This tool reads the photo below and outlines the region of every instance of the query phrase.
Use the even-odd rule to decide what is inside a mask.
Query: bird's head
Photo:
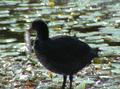
[[[34,20],[31,24],[29,31],[30,30],[34,30],[38,32],[42,30],[48,30],[47,24],[42,20]]]
[[[37,37],[40,38],[44,39],[48,39],[49,33],[47,24],[42,20],[41,20],[37,19],[39,20],[34,20],[31,24],[29,30],[30,34],[32,31],[36,31],[37,33]]]

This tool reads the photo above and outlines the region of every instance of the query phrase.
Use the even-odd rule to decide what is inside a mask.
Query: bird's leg
[[[67,75],[63,75],[63,82],[62,89],[65,89],[67,77]]]
[[[73,74],[69,75],[70,84],[70,88],[68,89],[72,89],[72,85],[73,79],[73,75],[71,75]]]

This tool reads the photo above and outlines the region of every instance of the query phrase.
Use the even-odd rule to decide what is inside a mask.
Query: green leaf
[[[75,88],[76,89],[85,89],[86,87],[86,83],[84,82],[83,81],[80,85]]]

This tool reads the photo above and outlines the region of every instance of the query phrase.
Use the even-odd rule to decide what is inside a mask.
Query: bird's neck
[[[49,39],[49,35],[48,31],[44,31],[46,32],[37,32],[37,39],[42,40],[40,41],[45,41]]]

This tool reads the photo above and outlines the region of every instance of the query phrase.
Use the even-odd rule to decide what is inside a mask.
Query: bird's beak
[[[32,33],[32,28],[31,26],[28,30],[29,33]]]

